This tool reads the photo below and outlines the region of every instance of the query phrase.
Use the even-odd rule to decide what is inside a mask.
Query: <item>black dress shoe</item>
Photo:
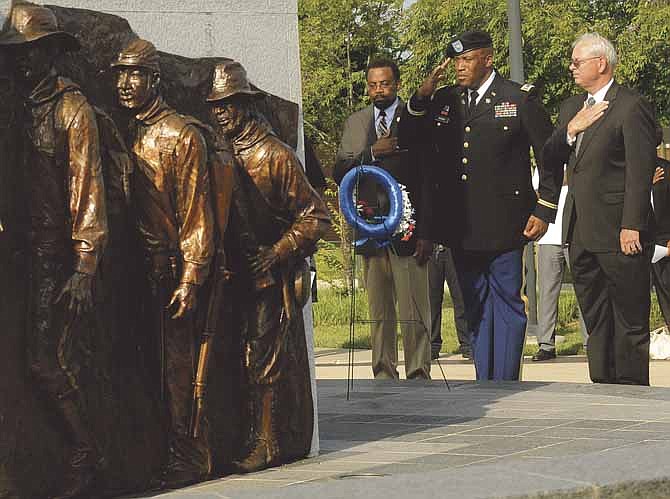
[[[467,360],[471,360],[472,358],[472,351],[471,347],[461,345],[459,348],[459,352],[462,356],[463,358]]]
[[[532,357],[532,361],[542,361],[551,360],[556,358],[556,352],[543,349],[539,349]]]

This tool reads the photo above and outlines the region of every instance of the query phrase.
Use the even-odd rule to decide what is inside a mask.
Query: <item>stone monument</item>
[[[110,146],[126,139],[130,116],[117,106],[113,79],[108,68],[123,46],[137,37],[126,20],[112,14],[50,5],[61,29],[74,36],[82,46],[81,51],[67,53],[56,62],[57,72],[75,81],[96,111],[101,135],[102,162],[109,227],[108,243],[94,283],[95,306],[81,333],[72,344],[73,365],[81,381],[82,409],[93,430],[102,456],[94,487],[106,496],[147,489],[162,466],[167,444],[164,438],[169,422],[150,382],[157,355],[139,317],[145,316],[141,297],[147,293],[142,277],[144,263],[140,258],[122,169],[127,151]],[[27,374],[25,337],[27,297],[28,256],[22,229],[22,212],[15,172],[22,161],[18,123],[23,119],[18,95],[4,55],[0,53],[0,192],[0,274],[6,276],[0,296],[0,315],[5,343],[0,352],[0,498],[44,498],[60,489],[69,443],[44,405],[41,395]],[[239,434],[239,415],[229,409],[239,403],[240,339],[229,333],[214,345],[208,390],[218,396],[208,398],[213,477],[227,473],[244,436]],[[171,106],[204,122],[211,120],[205,100],[215,64],[230,60],[222,57],[189,58],[162,52],[160,58],[162,94]],[[267,94],[259,100],[259,107],[281,139],[295,148],[299,141],[299,106],[287,100]],[[0,2],[0,13],[7,13],[7,2]],[[110,131],[119,130],[121,138]]]

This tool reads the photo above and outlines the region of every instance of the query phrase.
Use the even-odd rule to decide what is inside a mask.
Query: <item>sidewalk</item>
[[[452,499],[516,498],[591,499],[615,497],[619,499],[664,498],[670,497],[670,473],[667,463],[670,447],[670,390],[665,388],[573,383],[480,383],[453,380],[449,391],[441,381],[377,382],[369,380],[356,380],[350,399],[346,400],[346,380],[320,380],[318,384],[321,456],[249,475],[232,475],[185,489],[151,496],[169,499],[249,499],[262,497],[266,499],[405,499],[409,497]],[[554,370],[571,364],[556,363]]]
[[[552,361],[535,363],[526,358],[522,382],[474,382],[474,364],[458,355],[444,355],[432,367],[433,381],[371,381],[370,350],[354,351],[354,383],[347,400],[348,350],[317,348],[316,359],[321,454],[317,457],[248,475],[231,475],[181,490],[132,497],[158,497],[168,499],[250,499],[259,497],[282,499],[333,499],[365,497],[371,499],[404,499],[408,497],[438,497],[442,499],[498,498],[597,499],[608,497],[627,499],[670,497],[670,474],[667,463],[670,447],[670,389],[670,361],[651,361],[651,376],[654,387],[590,384],[585,356],[564,356]],[[440,364],[449,381],[449,389],[443,381]],[[401,351],[399,371],[404,376]]]
[[[522,381],[581,383],[590,383],[586,356],[582,355],[574,356],[560,356],[555,360],[540,362],[533,362],[530,357],[525,357],[522,372]],[[317,379],[323,380],[330,379],[347,379],[347,370],[349,354],[347,349],[316,349],[316,365]],[[458,355],[442,354],[439,361],[448,380],[475,380],[474,364]],[[650,373],[651,385],[655,387],[670,387],[670,361],[650,361]],[[354,350],[354,379],[372,379],[371,360],[371,350]],[[431,372],[432,380],[439,380],[443,379],[438,363],[433,360]],[[404,378],[404,367],[403,352],[399,351],[399,371],[401,379]]]

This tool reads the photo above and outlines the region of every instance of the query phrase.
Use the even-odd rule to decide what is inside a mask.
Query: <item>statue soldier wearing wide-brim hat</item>
[[[179,114],[164,102],[159,92],[160,74],[159,55],[154,45],[145,40],[135,39],[122,49],[112,66],[115,71],[118,98],[121,105],[132,112],[134,119],[129,145],[135,164],[132,192],[132,202],[145,254],[152,293],[146,322],[153,326],[160,363],[158,391],[169,416],[168,454],[165,466],[154,485],[159,488],[184,486],[207,478],[211,469],[211,454],[205,430],[195,439],[189,432],[196,352],[195,345],[197,337],[195,314],[200,289],[208,276],[214,249],[214,223],[211,203],[207,143],[201,132],[203,125],[193,118]]]
[[[311,255],[330,222],[326,206],[309,184],[295,152],[276,137],[266,120],[256,110],[255,101],[263,94],[251,88],[244,68],[237,62],[228,62],[215,66],[211,91],[207,98],[220,134],[230,142],[237,163],[230,222],[226,240],[228,262],[233,274],[231,298],[235,302],[231,308],[235,315],[230,321],[241,331],[243,345],[244,399],[242,421],[247,440],[243,451],[234,464],[239,472],[250,472],[304,457],[309,452],[313,428],[313,411],[302,308],[305,302],[301,277],[305,277],[305,257]]]
[[[29,320],[26,326],[26,338],[28,365],[46,399],[46,405],[65,425],[71,448],[61,490],[52,497],[65,498],[86,497],[102,459],[81,408],[79,375],[68,348],[80,335],[85,316],[93,305],[92,287],[107,235],[107,222],[97,123],[94,111],[77,84],[56,74],[53,63],[62,52],[77,49],[80,45],[73,36],[59,29],[53,12],[47,8],[28,3],[18,3],[12,10],[9,30],[0,36],[0,47],[11,50],[16,64],[18,88],[25,94],[26,116],[24,124],[26,133],[21,194],[26,209],[24,226],[11,228],[24,234],[28,240],[30,267]]]

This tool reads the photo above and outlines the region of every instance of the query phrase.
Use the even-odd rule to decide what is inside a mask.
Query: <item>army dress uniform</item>
[[[453,248],[455,262],[465,301],[467,320],[471,331],[477,379],[518,380],[527,317],[521,296],[522,276],[522,248],[527,241],[522,234],[531,213],[548,223],[555,219],[561,183],[562,165],[546,165],[540,154],[545,141],[553,131],[551,122],[532,84],[521,85],[505,79],[494,71],[481,87],[482,93],[468,113],[470,91],[457,86],[440,87],[430,99],[421,99],[416,93],[407,104],[401,142],[405,146],[426,149],[435,192],[433,197],[444,205],[437,208],[445,215],[434,217],[433,239]],[[540,170],[539,199],[532,187],[530,153],[532,145]],[[460,51],[468,51],[471,46],[464,40]]]

